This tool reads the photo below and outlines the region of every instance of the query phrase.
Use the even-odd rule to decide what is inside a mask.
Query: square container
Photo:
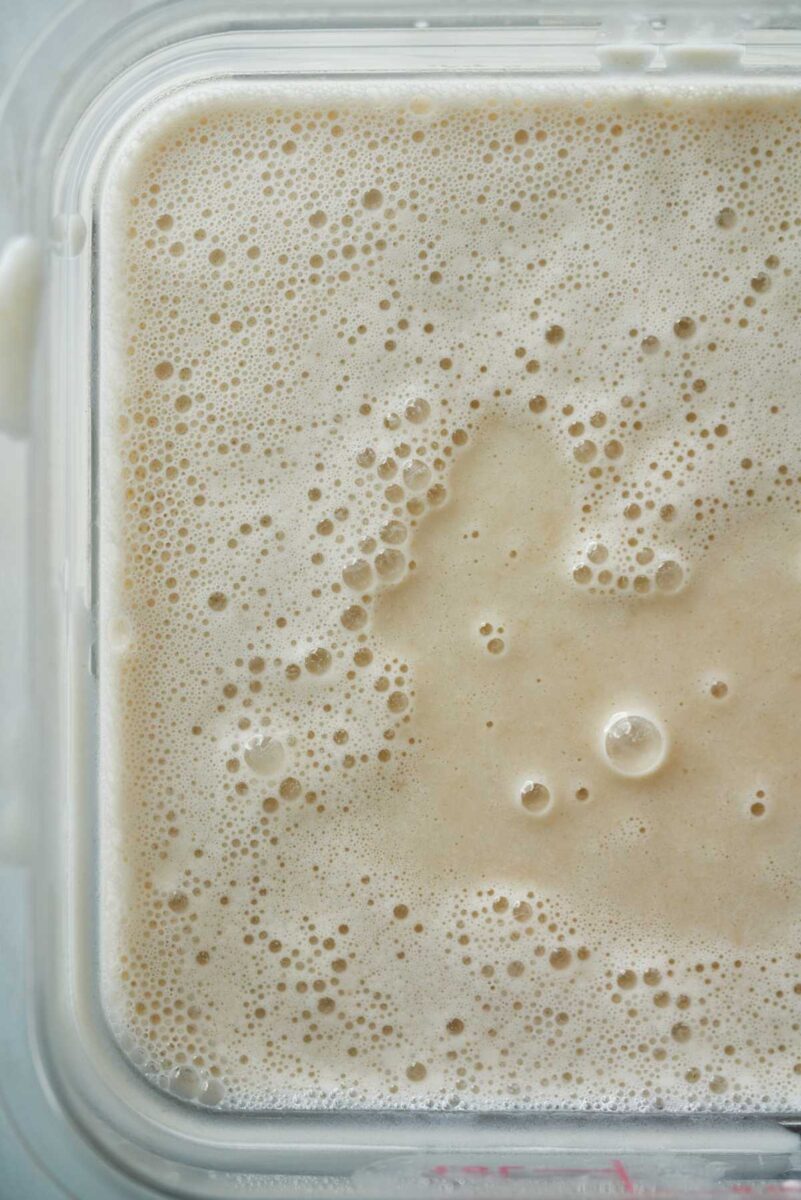
[[[152,3],[79,0],[41,34],[0,98],[0,416],[2,429],[25,442],[28,468],[27,539],[26,670],[9,690],[21,703],[3,722],[6,790],[0,832],[10,887],[25,888],[27,925],[19,933],[21,962],[10,973],[24,972],[24,1004],[15,1008],[10,995],[0,1037],[0,1085],[10,1118],[33,1159],[70,1195],[141,1197],[319,1196],[530,1195],[801,1191],[801,1159],[791,1113],[775,1117],[634,1117],[363,1111],[240,1113],[204,1110],[153,1089],[124,1058],[106,1024],[99,998],[97,728],[97,283],[103,250],[96,237],[99,202],[107,158],[134,121],[169,94],[220,78],[297,80],[465,75],[578,77],[600,83],[620,75],[794,79],[801,81],[801,15],[761,4],[744,13],[730,2],[633,6],[622,3],[351,3],[305,6],[197,0]]]

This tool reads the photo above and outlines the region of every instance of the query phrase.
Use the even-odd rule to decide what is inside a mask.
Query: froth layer
[[[274,1105],[793,1110],[801,1093],[797,1011],[801,1000],[796,648],[801,642],[801,419],[798,408],[798,95],[792,88],[593,88],[478,82],[441,85],[222,86],[190,93],[151,115],[115,155],[102,206],[101,678],[105,1006],[124,1048],[149,1076],[190,1101],[248,1109]]]

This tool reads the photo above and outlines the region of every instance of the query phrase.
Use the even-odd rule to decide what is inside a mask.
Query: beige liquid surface
[[[103,982],[106,1012],[125,1051],[156,1082],[202,1104],[255,1108],[274,1105],[793,1111],[801,1101],[801,811],[798,714],[801,695],[801,383],[798,349],[801,114],[794,89],[472,83],[216,87],[164,104],[127,137],[108,173],[101,216],[101,723]]]

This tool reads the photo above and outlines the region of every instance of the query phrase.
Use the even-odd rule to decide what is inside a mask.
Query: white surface
[[[5,747],[8,738],[14,734],[13,705],[10,701],[22,669],[21,640],[22,595],[19,571],[6,569],[8,564],[20,562],[23,544],[23,524],[19,498],[24,484],[25,446],[0,433],[0,551],[3,567],[0,571],[0,747]],[[20,873],[18,869],[0,868],[0,1023],[22,1006],[21,949],[22,918]],[[41,26],[63,7],[63,0],[0,0],[0,90],[6,84],[12,66]],[[63,1193],[35,1168],[12,1134],[4,1111],[0,1107],[0,1200],[63,1200]],[[5,791],[13,785],[4,755],[0,753],[0,805]]]

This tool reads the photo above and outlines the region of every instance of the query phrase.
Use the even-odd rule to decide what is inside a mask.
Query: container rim
[[[23,1112],[36,1112],[42,1127],[77,1134],[89,1153],[152,1194],[173,1194],[221,1199],[232,1194],[243,1172],[257,1178],[255,1195],[317,1195],[317,1184],[287,1181],[298,1171],[345,1184],[352,1172],[378,1159],[508,1145],[508,1125],[516,1127],[513,1143],[563,1153],[597,1145],[600,1126],[648,1131],[655,1118],[594,1113],[330,1111],[249,1114],[203,1111],[156,1090],[127,1062],[80,980],[96,960],[97,838],[96,804],[97,614],[93,551],[97,538],[97,395],[98,197],[108,159],[134,122],[164,98],[221,77],[327,79],[441,73],[538,74],[612,80],[629,64],[597,54],[621,35],[618,15],[630,12],[626,0],[614,0],[600,20],[587,3],[559,22],[559,0],[544,0],[533,16],[525,0],[508,6],[494,23],[491,5],[444,2],[424,27],[414,27],[414,15],[430,6],[355,3],[334,20],[326,7],[294,11],[289,21],[276,7],[244,2],[223,20],[215,3],[176,0],[166,4],[138,4],[132,18],[107,25],[68,67],[59,113],[49,89],[23,123],[40,153],[18,156],[14,177],[20,205],[11,226],[25,213],[47,263],[47,306],[32,394],[31,576],[29,586],[33,626],[47,632],[30,647],[34,691],[29,703],[53,731],[51,751],[37,762],[27,801],[36,826],[30,886],[32,905],[31,971],[36,984],[31,1026],[31,1066]],[[738,44],[749,51],[734,78],[788,79],[801,89],[801,17],[788,41],[771,26],[746,26],[733,35],[729,0],[713,0],[708,10],[725,18],[724,49]],[[0,99],[0,153],[31,88],[42,56],[52,52],[66,21],[95,12],[101,0],[77,0],[40,37]],[[761,1146],[770,1123],[801,1124],[792,1114],[723,1117],[708,1112],[688,1119],[669,1114],[656,1118],[664,1141],[667,1127],[702,1126],[712,1143],[722,1127],[750,1146]],[[636,67],[658,73],[673,69],[664,49],[686,44],[682,28],[665,24],[638,43],[653,52]],[[695,82],[705,78],[689,60],[684,65]]]

